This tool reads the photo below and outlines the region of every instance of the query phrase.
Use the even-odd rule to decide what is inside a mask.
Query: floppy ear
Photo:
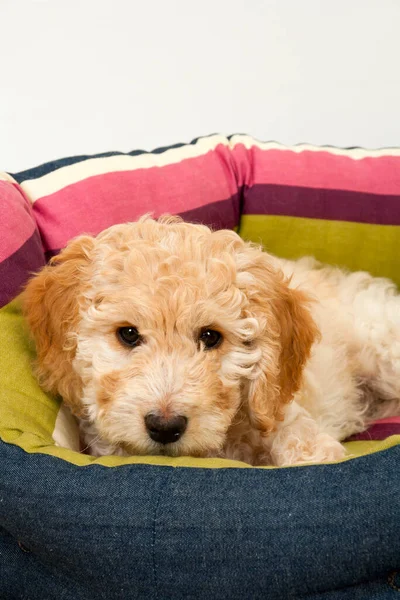
[[[82,236],[74,240],[57,256],[34,277],[28,283],[23,294],[23,311],[36,345],[37,356],[36,365],[36,373],[43,388],[52,393],[59,393],[77,415],[80,409],[80,380],[71,367],[75,355],[76,341],[70,334],[76,332],[79,319],[79,300],[88,281],[88,268],[91,262],[90,253],[94,244],[94,239],[88,236]]]
[[[263,432],[268,433],[274,429],[276,421],[283,419],[285,405],[291,401],[301,385],[303,369],[311,351],[312,344],[318,338],[319,333],[309,311],[308,306],[311,300],[304,292],[289,287],[289,282],[280,270],[274,268],[268,255],[259,253],[246,270],[252,274],[253,288],[249,295],[250,309],[262,324],[262,332],[258,341],[262,355],[257,378],[250,383],[248,401],[249,416],[254,425]]]

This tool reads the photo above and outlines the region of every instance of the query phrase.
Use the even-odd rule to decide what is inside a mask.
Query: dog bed
[[[235,228],[244,238],[263,243],[268,251],[291,259],[308,253],[325,262],[367,271],[400,282],[400,151],[395,149],[372,151],[301,145],[289,148],[275,143],[260,143],[248,136],[212,136],[189,143],[148,152],[113,153],[64,159],[16,174],[0,173],[0,516],[0,597],[39,599],[201,598],[230,599],[307,598],[311,599],[396,598],[400,589],[400,419],[387,419],[347,443],[348,457],[339,463],[288,468],[253,468],[243,463],[219,459],[148,457],[93,457],[80,453],[76,423],[58,399],[50,397],[41,390],[30,372],[34,351],[22,318],[18,294],[28,277],[76,235],[84,232],[95,234],[114,223],[133,220],[147,211],[157,215],[168,212],[218,228]]]

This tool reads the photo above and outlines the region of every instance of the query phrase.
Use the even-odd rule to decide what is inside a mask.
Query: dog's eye
[[[218,331],[210,329],[205,329],[200,332],[199,341],[203,343],[206,349],[215,349],[221,344],[222,340],[222,336]]]
[[[117,330],[117,336],[120,341],[125,345],[129,347],[135,347],[139,345],[142,341],[142,339],[136,327],[127,326],[121,327]]]

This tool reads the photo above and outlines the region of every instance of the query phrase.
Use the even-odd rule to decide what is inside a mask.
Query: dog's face
[[[299,292],[290,289],[268,255],[245,243],[232,231],[211,232],[207,227],[187,224],[175,218],[165,218],[157,222],[145,217],[140,222],[115,226],[96,237],[78,237],[29,283],[25,292],[25,313],[35,339],[38,353],[38,374],[43,386],[50,391],[60,393],[76,414],[94,423],[102,439],[133,454],[159,454],[204,456],[222,449],[228,431],[240,409],[254,426],[268,433],[299,386],[302,369],[315,334],[315,327],[305,306],[305,300]]]

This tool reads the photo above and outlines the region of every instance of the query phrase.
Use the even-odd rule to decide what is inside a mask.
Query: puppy
[[[164,217],[156,221],[146,216],[137,222],[113,226],[96,237],[77,237],[29,282],[24,293],[24,312],[37,346],[36,374],[44,390],[59,395],[79,419],[85,444],[92,454],[155,454],[206,457],[218,456],[241,460],[254,465],[286,465],[339,460],[346,454],[340,441],[365,428],[370,419],[400,412],[400,301],[393,283],[361,273],[348,274],[338,269],[326,267],[309,258],[294,262],[277,259],[242,239],[232,231],[211,231],[208,227],[186,223],[175,217]]]

